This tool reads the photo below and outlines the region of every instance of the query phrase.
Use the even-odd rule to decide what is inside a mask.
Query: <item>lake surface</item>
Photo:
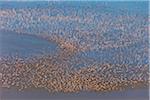
[[[149,95],[148,88],[145,88],[141,89],[135,89],[133,90],[131,89],[123,91],[117,91],[105,93],[103,92],[88,92],[72,93],[55,93],[51,94],[46,91],[42,90],[42,89],[40,90],[36,89],[38,90],[33,90],[27,91],[29,90],[22,91],[18,91],[14,89],[3,89],[1,93],[2,97],[1,95],[1,100],[149,100]]]
[[[15,17],[9,16],[8,18],[1,16],[1,20],[4,24],[0,29],[13,30],[21,29],[25,32],[33,34],[38,34],[44,32],[52,33],[58,30],[63,30],[65,34],[70,32],[71,33],[74,29],[78,28],[82,31],[89,30],[91,31],[96,29],[97,22],[107,16],[107,14],[112,14],[111,18],[116,22],[116,16],[121,15],[123,16],[127,14],[137,16],[142,19],[136,19],[137,23],[139,20],[139,24],[140,25],[132,25],[137,27],[130,28],[133,30],[140,27],[141,23],[146,25],[144,21],[140,23],[143,20],[141,16],[148,16],[148,2],[128,2],[124,3],[118,2],[63,2],[6,2],[0,2],[0,10],[16,10],[17,13]],[[49,92],[45,90],[40,89],[36,90],[24,91],[18,91],[14,89],[4,89],[0,88],[0,100],[81,100],[79,99],[86,100],[148,100],[149,93],[148,89],[134,89],[136,90],[128,89],[129,90],[118,92],[120,91],[106,93],[100,92],[101,93],[85,92],[70,94],[65,94],[61,93],[55,94],[49,94]],[[25,34],[19,34],[12,31],[4,31],[0,30],[0,57],[12,55],[13,56],[17,55],[17,56],[25,58],[45,54],[53,54],[57,53],[57,43],[49,42],[33,35]],[[145,51],[145,48],[149,47],[148,40],[148,34],[143,36],[140,40],[135,43],[125,47],[113,48],[100,49],[99,51],[87,51],[83,53],[84,54],[80,53],[76,56],[83,58],[96,59],[100,63],[116,63],[136,65],[143,65],[148,64],[149,60],[148,55],[148,51]],[[77,22],[73,20],[61,20],[63,21],[56,20],[48,22],[43,20],[40,23],[38,17],[46,13],[40,13],[40,9],[47,9],[45,8],[55,9],[45,15],[52,18],[52,16],[56,17],[60,15],[66,16],[72,16],[72,12],[78,12],[76,13],[82,20],[88,16],[92,16],[86,12],[87,10],[93,14],[97,13],[98,14],[92,18],[96,20],[89,24]],[[19,17],[19,9],[27,9],[29,16],[31,11],[35,11],[29,18],[29,22]],[[107,12],[105,17],[100,17],[103,12]],[[76,66],[86,66],[86,64],[77,64],[76,62]],[[117,41],[117,38],[111,37],[108,33],[108,36]],[[129,28],[126,34],[132,32]],[[23,17],[26,13],[20,13]],[[125,24],[128,24],[128,21],[124,21]],[[117,32],[109,32],[112,34]],[[62,34],[61,31],[57,34]],[[94,33],[98,31],[93,31]],[[139,34],[144,34],[143,32]],[[58,9],[53,8],[59,8]],[[38,9],[38,11],[35,10]],[[118,35],[115,36],[118,37]]]
[[[9,56],[9,55],[13,56],[26,57],[36,56],[44,54],[54,54],[57,50],[57,44],[55,43],[51,43],[43,39],[33,36],[25,34],[18,34],[14,32],[8,31],[0,31],[0,56]]]
[[[8,55],[14,56],[16,55],[20,57],[28,57],[40,55],[45,54],[50,54],[52,55],[56,53],[58,48],[57,44],[56,43],[47,41],[41,38],[37,37],[33,35],[24,34],[20,34],[10,31],[0,31],[0,56],[10,56]],[[144,50],[148,45],[148,41],[146,39],[143,43],[143,41],[140,41],[136,43],[125,47],[113,48],[100,49],[99,51],[88,51],[84,52],[84,54],[79,52],[77,55],[77,56],[81,57],[81,60],[83,56],[84,57],[91,59],[95,59],[97,62],[102,63],[110,63],[117,64],[121,63],[135,65],[148,64],[148,55],[142,55],[145,53],[149,53]],[[137,57],[137,55],[142,56],[138,59],[135,57]]]
[[[14,89],[2,89],[2,87],[0,91],[1,93],[1,100],[77,100],[82,98],[82,100],[148,100],[148,94],[149,96],[148,88],[146,89],[137,89],[133,90],[131,89],[123,91],[118,91],[105,93],[101,92],[97,93],[93,92],[89,92],[73,93],[74,94],[68,93],[58,93],[52,94],[45,90],[39,89],[30,90],[18,91]],[[32,35],[22,34],[18,34],[14,32],[6,31],[0,31],[1,48],[0,49],[1,53],[0,56],[12,55],[16,54],[20,56],[21,57],[28,57],[36,55],[39,55],[44,53],[53,54],[57,52],[57,44],[48,42],[48,41],[42,39],[34,36]],[[96,59],[100,62],[105,62],[109,61],[110,63],[114,61],[110,59],[114,57],[119,51],[116,49],[107,49],[97,52],[93,51],[89,52],[87,52],[87,57]],[[131,51],[135,49],[133,48],[143,48],[140,46],[143,46],[145,44],[136,46],[136,43],[129,48],[123,49],[124,52],[124,56],[128,57],[128,55],[126,55],[130,50],[131,48]],[[144,60],[143,60],[142,64],[146,64],[148,62],[144,62]]]

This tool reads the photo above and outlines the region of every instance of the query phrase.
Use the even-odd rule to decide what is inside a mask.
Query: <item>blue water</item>
[[[75,11],[79,11],[78,15],[82,16],[86,14],[86,9],[91,9],[95,11],[100,14],[103,12],[107,12],[115,14],[123,14],[125,13],[120,11],[122,11],[122,9],[132,13],[132,14],[137,13],[138,15],[142,15],[146,16],[148,13],[148,3],[146,2],[95,2],[48,2],[44,1],[46,2],[0,2],[0,8],[3,9],[9,9],[16,8],[14,9],[27,8],[45,8],[50,7],[60,9],[65,13],[62,14],[67,15],[71,15],[71,12]],[[148,38],[144,38],[149,36],[147,35],[148,36],[140,37],[146,40],[144,42],[140,41],[137,43],[126,47],[120,48],[115,48],[107,49],[96,51],[89,51],[85,52],[87,58],[91,58],[96,59],[101,63],[115,63],[136,64],[148,64],[148,55],[146,55],[142,56],[143,53],[145,53],[144,48],[148,47]],[[48,53],[46,52],[56,51],[54,50],[55,49],[51,50],[48,42],[40,39],[34,38],[30,36],[22,35],[19,36],[14,34],[5,34],[5,36],[3,32],[3,35],[1,35],[2,40],[1,49],[1,54],[12,54],[18,52],[19,54],[20,55],[28,57],[28,56],[36,54],[39,54],[43,52]],[[94,25],[90,24],[83,24],[72,22],[63,22],[56,21],[55,24],[48,24],[45,22],[38,23],[34,22],[33,27],[30,27],[26,29],[25,30],[33,32],[33,34],[36,34],[39,29],[41,29],[41,31],[57,30],[61,29],[66,32],[73,32],[73,29],[80,24],[79,28],[80,27],[83,27],[84,30],[93,29],[94,31]],[[118,30],[111,30],[107,33],[104,33],[105,38],[109,37],[108,38],[113,41],[117,41],[121,32]],[[61,12],[54,12],[50,13],[50,16],[56,16],[56,15]],[[116,55],[119,55],[120,52],[120,56],[123,56],[123,58],[119,60],[116,60]],[[20,24],[17,24],[17,22],[13,23],[9,23],[13,26],[17,25],[17,28],[20,27]],[[138,60],[137,61],[136,57],[137,54],[141,55],[142,57]],[[114,16],[113,15],[114,20],[116,20]],[[70,11],[67,9],[71,9]],[[35,20],[37,20],[36,17]],[[52,48],[54,48],[53,45]]]
[[[51,54],[52,55],[56,53],[58,48],[56,43],[47,41],[43,39],[31,35],[23,34],[21,35],[14,32],[6,31],[0,31],[0,52],[0,56],[17,55],[21,57],[29,57],[37,55],[47,54]],[[148,46],[148,41],[147,40],[143,41],[140,41],[134,44],[128,46],[116,48],[110,48],[100,49],[97,51],[87,51],[83,53],[81,52],[80,52],[76,55],[79,56],[82,60],[82,57],[96,60],[99,63],[104,63],[121,64],[125,63],[123,64],[137,65],[141,65],[148,64],[148,55],[143,55],[144,53],[148,54],[148,50],[147,53],[144,49]],[[140,55],[141,57],[140,59],[136,59],[137,55]],[[83,66],[85,64],[79,64],[79,66]]]
[[[143,53],[148,54],[148,50],[146,51],[145,52],[144,48],[148,47],[148,42],[143,42],[139,41],[139,42],[128,46],[116,48],[111,48],[101,49],[98,51],[89,51],[85,52],[85,53],[87,58],[92,58],[96,60],[100,63],[104,63],[119,64],[137,65],[141,65],[148,64],[149,62],[149,60],[148,55],[143,55],[145,54]],[[140,57],[138,60],[137,55],[141,56]]]
[[[37,8],[41,7],[39,8],[48,7],[49,6],[47,2],[46,1],[44,2],[24,2],[26,1],[22,2],[13,1],[9,1],[3,2],[5,1],[2,2],[1,0],[0,4],[0,8],[3,9],[8,9],[15,8],[13,9],[26,8]]]
[[[123,9],[129,11],[133,13],[137,13],[140,14],[140,13],[144,14],[148,14],[148,1],[141,1],[143,2],[135,1],[127,1],[125,2],[121,1],[123,2],[116,1],[112,2],[104,1],[85,1],[87,2],[83,1],[65,1],[61,2],[55,1],[47,2],[49,1],[38,1],[34,2],[36,1],[29,2],[25,1],[23,2],[11,1],[6,1],[8,2],[1,1],[0,4],[0,9],[9,9],[16,8],[14,9],[27,8],[40,8],[55,7],[59,8],[64,9],[67,7],[75,8],[76,10],[78,9],[91,8],[96,9],[97,6],[110,7],[111,10],[115,11],[121,9]],[[93,8],[94,7],[96,8]]]
[[[139,89],[131,90],[131,89],[123,91],[117,91],[102,93],[104,92],[96,92],[98,93],[92,92],[88,92],[72,93],[56,93],[50,94],[46,91],[37,89],[35,90],[31,90],[19,91],[12,89],[3,89],[2,96],[2,100],[148,100],[149,98],[148,89],[144,88],[145,89]]]
[[[89,2],[49,2],[49,4],[46,0],[45,2],[0,2],[0,9],[13,9],[32,8],[48,8],[46,7],[62,9],[61,10],[65,13],[63,13],[65,16],[70,15],[74,11],[78,11],[78,15],[82,17],[83,15],[85,16],[87,10],[91,9],[97,13],[102,14],[100,13],[106,12],[111,13],[114,15],[118,15],[123,14],[121,15],[126,15],[126,11],[131,14],[135,14],[143,16],[147,16],[148,14],[148,1],[144,2]],[[19,35],[14,32],[9,32],[0,31],[0,56],[14,55],[18,55],[22,57],[28,57],[36,55],[40,55],[44,53],[53,54],[57,52],[57,44],[49,42],[40,38],[30,35]],[[99,96],[95,93],[85,93],[78,95],[72,95],[67,97],[67,94],[59,96],[49,95],[47,91],[39,90],[41,91],[31,91],[19,92],[15,90],[13,90],[7,89],[9,90],[4,90],[2,94],[3,96],[3,100],[13,100],[11,99],[17,100],[34,99],[38,100],[37,98],[41,99],[43,100],[44,98],[49,100],[51,98],[56,98],[61,100],[65,97],[69,100],[71,99],[69,98],[76,98],[80,99],[82,98],[86,100],[90,99],[94,100],[93,97],[97,100],[99,100],[99,98],[102,98],[102,100],[114,100],[112,99],[119,100],[148,100],[148,90],[146,89],[133,90],[129,90],[121,92],[115,92],[103,94],[103,93],[99,94]],[[149,53],[144,51],[144,48],[148,47],[148,40],[147,38],[143,38],[143,40],[129,46],[120,48],[102,49],[98,51],[87,51],[83,53],[79,53],[78,57],[84,58],[91,59],[89,58],[95,59],[100,63],[117,63],[132,64],[136,65],[137,64],[141,65],[144,64],[148,64],[148,54]],[[29,30],[34,33],[39,30],[37,29],[46,30],[52,30],[63,29],[68,31],[73,29],[76,24],[78,27],[78,23],[66,22],[59,22],[54,25],[46,24],[48,23],[44,22],[39,24],[35,23],[34,27],[28,27],[30,28],[24,30]],[[81,28],[82,27],[88,30],[93,29],[94,25],[91,25],[81,24]],[[119,34],[118,35],[111,37],[111,39],[117,41],[117,37]],[[51,16],[56,16],[58,12],[54,13],[56,12],[48,14]],[[82,63],[78,64],[76,63],[76,66],[85,66],[87,65]],[[17,22],[15,23],[12,22],[10,26],[17,26]],[[123,58],[122,59],[118,59],[115,55],[123,56]],[[141,59],[137,59],[137,54],[141,55]],[[106,34],[106,36],[110,37],[110,34]],[[116,20],[114,16],[113,17],[113,19]],[[21,26],[19,24],[17,28]],[[147,55],[143,55],[145,52]],[[88,64],[91,62],[87,62]],[[85,97],[87,98],[83,98],[83,96]],[[117,58],[118,60],[114,59]]]
[[[25,34],[23,34],[21,35],[14,32],[8,31],[0,31],[0,56],[7,56],[11,55],[11,56],[28,57],[35,56],[44,54],[48,53],[49,54],[54,54],[57,50],[57,45],[56,43],[52,43],[40,38],[33,36]]]

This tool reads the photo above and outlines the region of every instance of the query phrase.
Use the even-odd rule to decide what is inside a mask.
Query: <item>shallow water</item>
[[[0,31],[0,56],[9,56],[9,55],[13,56],[26,57],[35,56],[47,53],[50,54],[54,54],[56,52],[57,48],[57,44],[55,43],[51,43],[45,40],[34,36],[22,34],[18,34],[14,32],[6,31]]]
[[[80,99],[85,100],[148,100],[149,98],[149,94],[148,89],[144,88],[142,89],[138,89],[121,91],[107,92],[106,93],[102,92],[88,92],[72,93],[74,94],[70,93],[55,93],[51,94],[47,92],[49,91],[45,91],[41,89],[33,90],[27,91],[29,90],[22,91],[18,91],[14,89],[3,89],[2,93],[0,94],[2,95],[1,99],[4,100],[82,100]]]

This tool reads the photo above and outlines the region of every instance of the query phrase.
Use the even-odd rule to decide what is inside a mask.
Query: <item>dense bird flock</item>
[[[149,83],[148,48],[148,19],[147,15],[138,14],[134,13],[129,13],[123,10],[113,11],[105,6],[95,5],[95,9],[90,6],[84,6],[80,8],[73,6],[64,5],[59,7],[57,6],[50,6],[46,8],[26,8],[0,9],[0,30],[10,31],[14,31],[20,34],[27,34],[34,35],[47,40],[48,41],[52,41],[57,43],[59,48],[58,52],[52,56],[49,53],[39,57],[34,57],[27,59],[16,57],[4,57],[0,58],[0,77],[1,83],[0,83],[3,88],[8,88],[15,87],[19,89],[19,90],[31,88],[43,88],[51,92],[68,92],[91,91],[104,91],[121,90],[131,88],[147,87]],[[86,56],[88,51],[94,51],[98,52],[102,50],[108,50],[110,49],[116,49],[119,51],[115,55],[111,60],[120,62],[114,63],[110,63],[106,62],[100,63],[98,59],[90,58]]]
[[[43,56],[45,57],[31,59],[28,61],[18,58],[4,58],[0,60],[1,68],[0,73],[1,71],[1,81],[2,87],[6,87],[8,88],[12,87],[16,87],[20,90],[28,88],[44,88],[50,91],[51,92],[69,92],[90,91],[104,91],[121,90],[129,88],[133,88],[146,87],[148,86],[148,78],[149,76],[148,65],[140,66],[134,66],[122,64],[123,65],[117,64],[97,64],[99,63],[94,64],[84,67],[78,69],[74,67],[73,66],[69,61],[69,57],[64,59],[63,58],[62,56],[57,55],[55,56]]]

